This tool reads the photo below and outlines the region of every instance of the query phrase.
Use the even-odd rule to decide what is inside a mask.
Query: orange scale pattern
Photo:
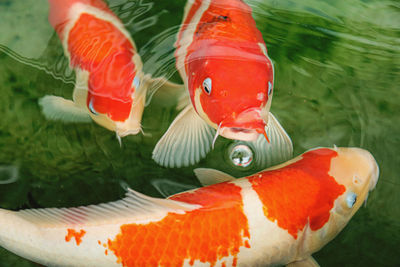
[[[248,239],[250,238],[247,219],[243,212],[243,204],[241,194],[241,188],[233,184],[224,183],[199,189],[193,192],[174,195],[171,199],[188,203],[201,205],[201,208],[181,214],[169,213],[162,220],[145,224],[126,224],[121,226],[121,232],[112,240],[108,239],[108,247],[116,256],[123,266],[169,266],[174,267],[183,266],[185,261],[192,265],[197,261],[209,264],[214,267],[218,261],[226,257],[233,256],[233,266],[237,266],[237,255],[242,247],[249,247]],[[222,261],[223,265],[228,263]]]

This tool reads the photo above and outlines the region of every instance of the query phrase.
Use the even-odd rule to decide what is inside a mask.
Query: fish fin
[[[39,99],[39,104],[42,108],[42,111],[47,120],[58,120],[66,122],[91,122],[92,120],[90,116],[86,110],[76,105],[73,101],[65,99],[61,97],[49,95],[47,95]]]
[[[183,84],[179,84],[168,81],[167,79],[163,77],[153,78],[149,75],[145,75],[144,80],[145,85],[149,93],[148,101],[154,101],[155,104],[159,106],[166,107],[176,105],[180,95],[182,95],[185,91],[185,87]]]
[[[232,176],[221,171],[215,170],[216,169],[204,168],[197,168],[193,170],[195,174],[198,179],[203,186],[213,185],[214,184],[230,181],[237,179]]]
[[[191,101],[189,96],[187,92],[186,91],[180,95],[178,99],[178,103],[176,108],[177,110],[181,110],[185,108],[187,106],[191,105]]]
[[[157,163],[165,167],[180,167],[192,165],[198,163],[210,150],[215,131],[203,120],[199,116],[191,105],[189,105],[177,116],[170,126],[167,131],[158,142],[153,150],[152,157]]]
[[[173,92],[177,90],[179,91],[184,89],[185,88],[183,84],[181,84],[175,83],[170,81],[164,77],[158,77],[156,78],[152,78],[150,79],[151,87],[156,89],[165,90],[168,92]]]
[[[100,220],[103,223],[111,221],[115,222],[119,221],[123,222],[132,221],[130,222],[162,219],[166,214],[171,213],[183,214],[187,211],[193,210],[199,208],[200,206],[173,200],[150,197],[128,188],[126,195],[122,200],[96,205],[84,206],[73,208],[57,208],[31,209],[23,210],[16,212],[16,215],[34,224],[46,227],[50,227],[68,225],[87,225],[98,224]]]
[[[318,267],[320,266],[315,260],[312,256],[309,256],[309,257],[303,260],[290,263],[285,266],[289,267]]]
[[[264,136],[260,134],[256,141],[251,142],[254,147],[255,153],[255,162],[259,168],[260,167],[265,168],[288,160],[292,157],[293,151],[293,147],[291,139],[272,113],[269,113],[269,117],[268,124],[265,129],[270,142],[268,142]]]
[[[151,181],[151,183],[157,190],[162,196],[167,197],[182,192],[194,189],[198,188],[197,187],[192,185],[184,184],[173,181],[166,179],[155,179]]]

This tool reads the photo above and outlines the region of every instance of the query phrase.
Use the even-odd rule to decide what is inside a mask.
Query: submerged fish
[[[117,133],[117,137],[123,137],[130,134],[136,134],[141,131],[141,122],[146,96],[146,92],[149,87],[161,84],[165,86],[179,86],[168,82],[161,78],[152,79],[149,75],[145,75],[142,71],[142,63],[133,41],[120,20],[107,6],[102,0],[49,0],[50,7],[49,20],[56,31],[62,43],[65,54],[69,59],[71,67],[76,71],[76,82],[72,101],[56,96],[44,96],[39,102],[43,109],[43,113],[48,119],[61,120],[69,122],[85,122],[93,120],[102,126]]]
[[[176,118],[156,146],[153,152],[153,159],[161,165],[171,167],[179,167],[195,164],[208,153],[218,135],[235,140],[252,141],[256,151],[260,158],[268,159],[269,162],[262,162],[261,167],[284,161],[292,156],[292,143],[288,135],[279,123],[269,111],[273,94],[274,76],[274,71],[272,62],[268,56],[266,46],[252,16],[250,7],[241,0],[189,0],[186,5],[183,21],[176,42],[176,65],[187,89],[188,94],[184,109]]]
[[[57,208],[14,211],[0,210],[0,246],[28,259],[45,265],[68,266],[264,266],[283,264],[298,266],[305,263],[316,264],[310,255],[320,249],[343,229],[376,185],[379,173],[377,163],[369,152],[356,148],[319,148],[307,152],[285,163],[244,178],[236,179],[218,171],[206,169],[197,169],[196,173],[202,183],[208,186],[173,195],[166,199],[151,198],[129,189],[125,199],[110,203],[85,207],[57,209]]]

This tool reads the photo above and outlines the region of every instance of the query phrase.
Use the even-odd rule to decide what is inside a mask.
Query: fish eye
[[[352,208],[356,202],[357,198],[357,195],[353,192],[349,192],[346,197],[346,203],[348,208]]]
[[[273,87],[271,82],[269,80],[268,85],[268,95],[271,95],[272,93],[272,91]]]
[[[133,85],[135,89],[139,88],[140,84],[140,78],[137,76],[135,76],[132,85],[133,83]]]
[[[212,81],[211,78],[206,78],[203,82],[203,88],[205,92],[209,95],[211,94],[212,85]]]
[[[98,115],[98,112],[94,109],[93,104],[93,99],[91,99],[89,103],[88,108],[91,113],[95,115]]]

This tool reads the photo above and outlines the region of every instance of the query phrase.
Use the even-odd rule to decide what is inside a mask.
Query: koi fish
[[[320,249],[341,231],[367,198],[369,192],[375,188],[379,173],[377,163],[368,151],[357,148],[319,148],[307,152],[285,163],[243,178],[237,179],[218,171],[209,169],[196,169],[195,172],[202,183],[207,186],[172,195],[166,199],[152,198],[129,189],[125,199],[110,203],[74,208],[62,208],[32,209],[17,211],[0,210],[0,246],[21,256],[44,265],[69,266],[264,266],[284,264],[296,266],[307,263],[316,264],[311,257],[312,253]]]
[[[293,150],[290,138],[273,115],[269,111],[273,94],[274,76],[273,64],[268,55],[266,46],[261,34],[257,28],[251,13],[251,8],[241,0],[189,0],[186,4],[183,21],[177,36],[175,58],[176,56],[176,66],[188,91],[186,102],[181,105],[185,107],[173,122],[157,144],[153,152],[153,159],[162,166],[173,167],[187,166],[199,162],[210,150],[218,135],[234,140],[251,141],[256,153],[256,157],[266,159],[259,166],[264,167],[279,163],[291,158]]]
[[[49,18],[50,23],[56,31],[62,43],[64,51],[70,62],[70,66],[76,71],[76,81],[73,96],[73,101],[60,97],[47,95],[38,101],[46,118],[54,120],[60,120],[68,122],[88,122],[92,120],[111,131],[115,131],[118,138],[141,132],[141,121],[145,103],[147,89],[152,86],[162,84],[173,87],[178,86],[168,82],[163,78],[152,79],[150,75],[145,75],[142,70],[142,62],[135,45],[128,32],[119,19],[107,6],[102,0],[49,0],[50,7]]]

